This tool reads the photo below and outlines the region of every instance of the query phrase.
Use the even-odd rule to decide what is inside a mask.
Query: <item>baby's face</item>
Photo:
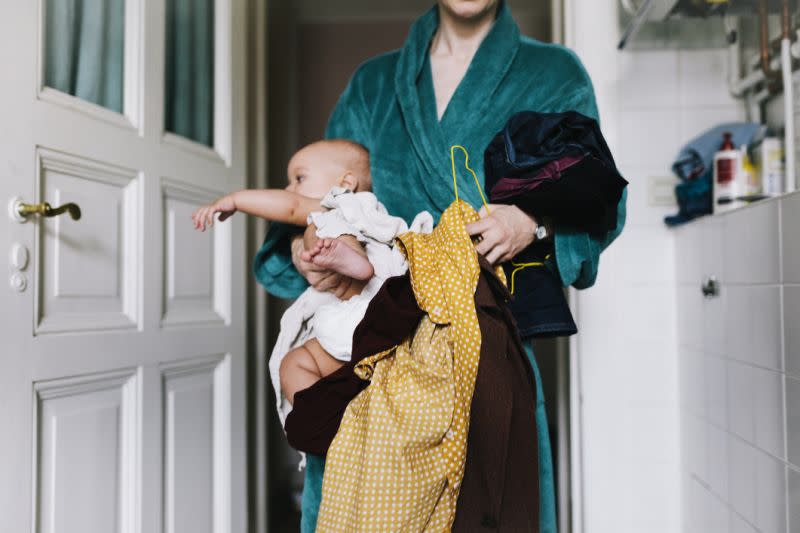
[[[342,166],[340,162],[340,156],[334,152],[332,148],[322,144],[316,144],[305,147],[296,153],[289,162],[287,171],[288,183],[286,190],[312,198],[323,198],[330,189],[338,184],[343,174]]]

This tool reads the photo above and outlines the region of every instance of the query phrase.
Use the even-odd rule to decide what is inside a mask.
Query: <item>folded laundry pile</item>
[[[528,530],[539,521],[538,494],[538,467],[534,375],[506,304],[509,295],[498,273],[481,257],[476,258],[462,223],[455,220],[454,205],[443,216],[444,224],[431,237],[406,235],[410,273],[387,280],[369,306],[353,337],[354,357],[344,367],[297,394],[285,427],[290,443],[297,449],[319,455],[328,454],[319,527],[327,531],[377,530],[435,530],[474,531],[489,522],[510,531]],[[463,241],[457,252],[441,253],[456,240]],[[449,290],[452,300],[442,298],[441,290]],[[425,523],[446,526],[425,528]]]
[[[596,121],[577,112],[543,113],[525,111],[514,114],[492,140],[485,153],[485,186],[492,202],[516,205],[542,223],[551,221],[557,231],[587,232],[595,235],[601,235],[617,228],[617,207],[627,183],[617,171],[613,158]],[[536,241],[505,267],[507,276],[514,281],[514,298],[510,305],[523,337],[561,336],[574,334],[577,330],[565,298],[553,255],[553,243],[552,239],[542,242]]]

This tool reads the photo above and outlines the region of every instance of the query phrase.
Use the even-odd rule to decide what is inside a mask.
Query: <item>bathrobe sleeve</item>
[[[258,283],[264,287],[270,294],[279,298],[292,299],[299,297],[308,286],[307,280],[297,271],[292,262],[290,244],[295,228],[290,225],[276,222],[271,224],[266,236],[252,263],[252,272]]]
[[[587,288],[594,284],[598,271],[601,252],[622,232],[626,218],[627,186],[623,192],[617,208],[617,227],[601,237],[594,237],[585,232],[579,231],[565,227],[555,227],[555,253],[558,270],[564,286],[573,286],[578,289]],[[562,91],[553,93],[563,95],[556,106],[562,110],[575,110],[600,122],[595,96],[591,80],[577,56],[570,49],[562,48],[563,52],[569,55],[571,60],[562,62],[560,67],[568,70],[563,74]]]

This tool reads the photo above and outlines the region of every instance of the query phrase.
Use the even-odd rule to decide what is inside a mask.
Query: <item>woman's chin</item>
[[[464,21],[472,21],[481,19],[490,13],[494,13],[497,6],[497,0],[440,0],[439,3],[441,7],[450,13],[453,18]]]

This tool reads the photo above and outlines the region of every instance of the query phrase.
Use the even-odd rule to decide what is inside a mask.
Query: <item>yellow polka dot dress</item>
[[[350,402],[327,455],[317,530],[324,532],[380,532],[449,531],[453,523],[460,486],[464,471],[470,407],[478,368],[481,340],[474,299],[479,272],[477,255],[464,225],[479,219],[477,214],[467,203],[456,201],[444,212],[439,224],[431,234],[405,233],[398,238],[398,245],[407,257],[412,285],[418,305],[426,313],[412,336],[394,348],[364,359],[356,368],[356,374],[372,383]]]

